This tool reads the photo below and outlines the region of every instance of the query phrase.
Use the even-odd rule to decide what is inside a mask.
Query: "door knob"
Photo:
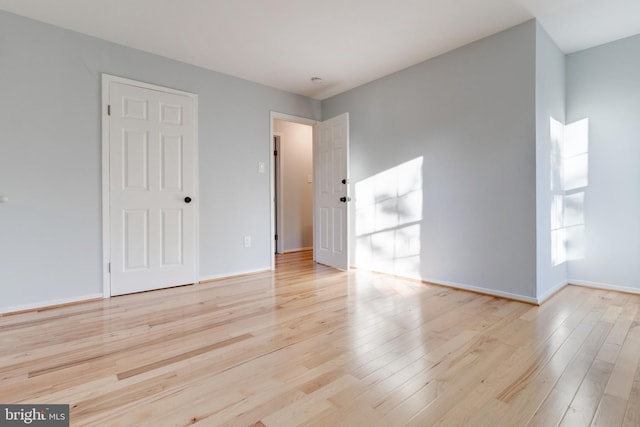
[[[187,197],[184,198],[184,202],[186,203],[190,203],[192,200],[192,198],[187,196]]]
[[[342,202],[345,203],[351,201],[351,198],[349,197],[344,197],[344,196],[339,199],[341,203]]]

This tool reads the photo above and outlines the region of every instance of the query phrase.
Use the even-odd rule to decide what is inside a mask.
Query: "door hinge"
[[[279,235],[275,234],[275,240],[278,240],[278,236]]]
[[[111,106],[109,105],[107,107],[107,111],[109,117],[111,114]]]
[[[274,156],[277,156],[278,155],[278,151],[276,150],[274,150]]]

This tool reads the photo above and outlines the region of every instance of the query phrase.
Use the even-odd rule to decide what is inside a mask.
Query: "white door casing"
[[[108,146],[102,153],[108,156],[108,214],[105,237],[108,241],[108,264],[109,295],[118,295],[193,283],[197,282],[197,145],[196,140],[197,96],[190,94],[105,75],[103,79],[103,97],[106,91]]]
[[[316,261],[343,270],[348,270],[350,264],[349,259],[349,175],[348,171],[349,157],[349,117],[346,113],[315,125],[313,134],[314,140],[313,146],[315,183],[314,192],[315,209],[314,220],[314,256]]]
[[[275,234],[276,240],[276,253],[281,254],[283,253],[284,230],[284,195],[282,191],[282,153],[281,146],[282,134],[273,132],[274,156],[274,176],[275,182],[274,186],[275,190],[275,220],[276,230]]]

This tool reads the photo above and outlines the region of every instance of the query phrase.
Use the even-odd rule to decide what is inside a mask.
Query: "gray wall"
[[[550,118],[554,119],[564,125],[565,120],[565,57],[541,26],[536,22],[536,162],[537,270],[537,296],[542,299],[567,283],[567,263],[558,252],[552,253],[552,228],[556,234],[555,238],[561,237],[563,230],[557,228],[557,224],[551,225],[553,195],[563,197],[563,192],[559,180],[558,162],[554,162],[552,171],[552,144],[550,130]],[[554,172],[557,177],[552,181],[551,177]]]
[[[313,248],[313,184],[307,179],[313,175],[313,126],[279,120],[274,120],[274,132],[281,134],[281,143],[279,152],[281,187],[278,196],[281,202],[282,209],[277,213],[281,216],[283,227],[277,231],[282,242],[282,252]]]
[[[565,58],[538,24],[533,20],[319,103],[313,100],[152,55],[9,14],[0,11],[0,195],[9,196],[9,203],[0,205],[0,310],[95,295],[101,293],[101,183],[100,74],[107,73],[199,94],[200,206],[200,272],[202,279],[267,268],[270,264],[269,172],[257,174],[257,161],[269,162],[270,110],[319,120],[350,112],[351,129],[351,188],[355,204],[371,204],[352,217],[352,245],[355,265],[367,265],[366,252],[355,252],[359,246],[376,252],[382,263],[373,266],[396,274],[531,299],[545,296],[564,281],[640,290],[640,120],[640,35],[570,55]],[[549,116],[568,123],[588,117],[590,125],[588,184],[584,191],[584,240],[580,255],[559,266],[550,261],[550,211],[554,190],[551,186]],[[252,248],[242,248],[244,235],[252,236]],[[566,73],[566,117],[563,109]]]
[[[395,273],[412,275],[416,266],[422,279],[488,290],[504,294],[536,298],[536,246],[535,67],[536,22],[530,21],[523,24],[324,101],[322,105],[322,118],[327,119],[344,112],[350,113],[351,189],[358,203],[357,185],[412,160],[422,158],[421,182],[422,200],[411,233],[419,235],[419,265],[405,264],[396,258]],[[371,239],[373,249],[383,249],[392,257],[403,257],[405,248],[409,252],[416,247],[404,233],[404,226],[394,226],[391,222],[360,235],[358,221],[375,223],[376,219],[354,217],[352,243],[364,238]],[[375,196],[386,201],[376,206],[376,216],[387,218],[395,216],[398,224],[405,213],[401,200],[389,196],[387,189]],[[376,234],[384,234],[390,238],[376,239]],[[354,264],[361,262],[354,252]]]
[[[585,236],[583,252],[585,256],[570,261],[568,274],[571,282],[608,285],[640,291],[640,35],[632,37],[576,53],[567,56],[567,123],[585,118],[589,119],[588,181],[584,197],[584,218]]]
[[[316,119],[320,118],[320,102],[131,49],[6,13],[0,13],[0,194],[9,196],[9,203],[0,205],[0,309],[93,295],[102,291],[101,282],[101,73],[107,73],[199,94],[200,207],[200,274],[205,278],[270,267],[270,223],[269,172],[257,174],[257,161],[269,162],[270,110]],[[252,248],[243,248],[243,235],[252,235]]]

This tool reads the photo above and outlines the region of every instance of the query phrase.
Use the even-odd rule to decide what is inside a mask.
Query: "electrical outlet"
[[[247,248],[251,247],[252,243],[251,240],[251,236],[244,236],[244,247]]]

